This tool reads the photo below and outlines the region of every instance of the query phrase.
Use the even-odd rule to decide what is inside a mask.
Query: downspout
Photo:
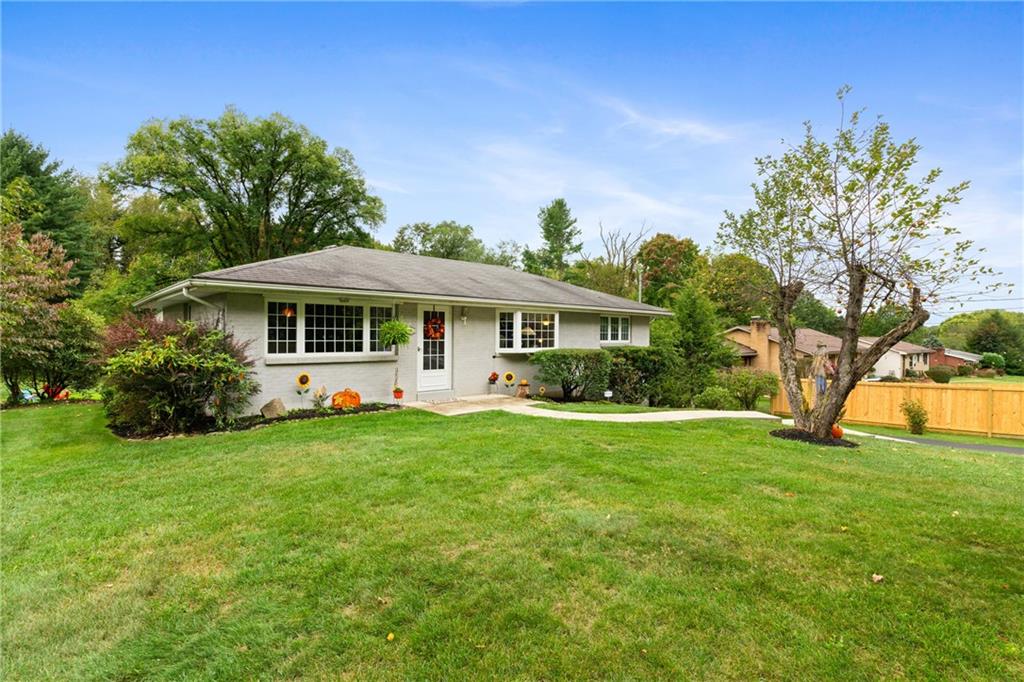
[[[189,289],[187,286],[182,288],[181,293],[184,298],[190,301],[195,302],[212,309],[216,310],[216,327],[223,330],[223,312],[222,308],[203,299],[194,296],[189,293]]]

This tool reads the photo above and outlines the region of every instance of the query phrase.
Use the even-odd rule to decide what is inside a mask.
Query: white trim
[[[598,325],[598,341],[601,346],[618,346],[631,345],[634,325],[630,315],[605,315],[603,314],[599,316]],[[618,318],[617,333],[620,338],[616,339],[611,339],[611,318]],[[609,339],[601,339],[601,332],[602,324],[604,319],[608,319],[608,325]],[[621,338],[622,320],[628,321],[628,338]]]
[[[263,349],[265,364],[293,364],[293,359],[303,359],[308,362],[347,362],[370,361],[374,359],[386,360],[395,356],[395,349],[380,351],[370,351],[370,307],[390,307],[392,311],[392,319],[399,319],[399,313],[394,302],[363,300],[342,300],[323,297],[280,296],[273,292],[269,292],[263,295],[262,317]],[[363,307],[362,339],[363,351],[319,353],[305,351],[305,308],[306,304],[324,304]],[[269,352],[268,326],[269,307],[271,303],[296,303],[296,353]]]
[[[417,392],[451,391],[453,387],[453,360],[454,356],[453,321],[453,307],[448,305],[424,304],[419,304],[416,309],[416,324],[414,328],[418,336],[417,349],[417,365],[416,372]],[[444,368],[440,370],[425,370],[423,366],[424,356],[424,345],[427,340],[423,335],[424,323],[424,312],[443,312],[445,318],[444,329]],[[441,383],[435,383],[436,379],[441,379]]]
[[[548,350],[560,347],[560,316],[558,310],[525,307],[525,308],[500,307],[495,309],[495,353],[499,355],[506,354],[531,354],[543,350]],[[521,338],[522,316],[523,312],[527,313],[554,314],[554,345],[549,347],[523,347]],[[501,348],[500,343],[500,317],[502,313],[513,313],[513,348]]]
[[[132,307],[143,307],[180,292],[183,286],[194,287],[212,287],[222,291],[235,291],[246,292],[256,289],[269,296],[280,293],[293,293],[320,294],[330,296],[349,296],[365,298],[386,298],[393,301],[442,302],[447,305],[458,304],[473,306],[499,307],[519,309],[534,309],[546,312],[564,310],[568,311],[599,312],[622,315],[661,317],[670,317],[672,312],[664,309],[642,310],[591,305],[580,305],[437,295],[439,294],[352,289],[298,285],[211,280],[192,278],[169,286],[134,302]]]

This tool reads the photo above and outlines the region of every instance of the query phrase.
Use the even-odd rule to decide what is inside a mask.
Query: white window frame
[[[388,307],[392,309],[392,319],[400,319],[398,305],[393,301],[379,301],[360,299],[340,300],[336,297],[319,297],[283,295],[264,295],[263,316],[261,322],[264,340],[264,357],[270,360],[311,360],[324,361],[333,359],[348,360],[355,358],[365,358],[380,359],[395,355],[396,351],[394,347],[381,351],[370,351],[370,307]],[[305,352],[305,308],[307,304],[326,304],[340,306],[361,306],[363,310],[362,340],[364,350],[348,352]],[[268,328],[269,307],[271,303],[292,303],[296,303],[296,353],[270,352]]]
[[[631,316],[627,315],[600,315],[598,322],[598,333],[599,343],[603,345],[629,345],[632,341],[633,324]],[[611,339],[611,322],[612,318],[618,320],[617,332],[620,337],[616,339]],[[621,338],[621,328],[622,320],[628,321],[629,330],[627,338]],[[601,329],[606,320],[609,334],[609,338],[605,339],[601,338]]]
[[[560,317],[557,311],[530,308],[517,309],[501,308],[495,310],[495,354],[531,354],[543,350],[555,349],[560,347]],[[539,348],[522,346],[522,313],[532,313],[549,314],[554,316],[554,346]],[[502,348],[500,344],[500,317],[502,313],[510,313],[514,314],[513,327],[513,348]]]

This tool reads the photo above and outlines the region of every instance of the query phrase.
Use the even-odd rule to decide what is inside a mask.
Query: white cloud
[[[670,117],[659,117],[646,114],[633,105],[619,98],[604,96],[596,96],[592,99],[600,105],[620,115],[623,119],[620,127],[633,127],[666,139],[682,138],[699,143],[720,143],[730,141],[734,137],[733,133],[723,127],[714,125],[690,118]]]

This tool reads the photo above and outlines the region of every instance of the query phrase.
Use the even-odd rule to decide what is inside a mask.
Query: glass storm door
[[[449,390],[451,386],[451,352],[450,307],[442,306],[419,306],[418,349],[418,390],[423,391]]]

